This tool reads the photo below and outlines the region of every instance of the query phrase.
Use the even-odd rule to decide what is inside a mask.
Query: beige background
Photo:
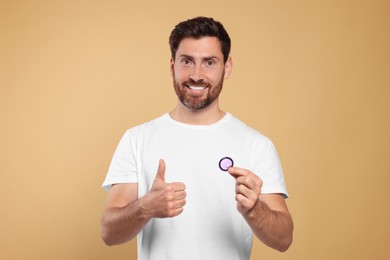
[[[290,195],[288,204],[295,221],[295,240],[289,251],[281,255],[255,241],[251,259],[356,259],[389,259],[390,207],[387,191],[389,182],[390,126],[389,120],[390,104],[390,6],[389,1],[186,1],[2,1],[0,5],[0,199],[0,259],[135,259],[135,241],[116,247],[106,247],[99,238],[99,221],[106,194],[100,187],[115,148],[125,129],[158,116],[172,109],[176,103],[169,72],[168,34],[178,21],[200,15],[211,16],[223,22],[232,37],[234,66],[232,77],[226,83],[221,99],[221,106],[271,138],[274,142],[281,158]]]

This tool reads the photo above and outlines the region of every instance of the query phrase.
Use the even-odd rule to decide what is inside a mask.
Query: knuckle
[[[245,208],[251,208],[253,204],[251,200],[247,200],[243,203]]]
[[[169,192],[173,191],[173,187],[170,185],[169,185],[165,187],[164,190],[165,192]]]
[[[172,209],[168,211],[168,216],[170,217],[174,217],[180,214],[183,210],[184,209]]]
[[[259,195],[258,194],[260,193],[254,193],[251,198],[251,202],[252,200],[254,204],[258,199]]]
[[[240,184],[236,186],[236,191],[238,192],[242,191],[245,186],[242,184]]]

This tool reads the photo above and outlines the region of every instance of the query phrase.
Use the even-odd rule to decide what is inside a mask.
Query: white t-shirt
[[[235,198],[235,179],[228,173],[219,168],[220,159],[227,156],[233,159],[235,166],[247,169],[258,175],[263,180],[262,193],[279,193],[288,196],[279,159],[274,146],[268,138],[246,125],[227,112],[223,119],[211,125],[188,125],[175,121],[167,114],[151,121],[127,130],[121,140],[115,152],[103,186],[107,191],[114,183],[138,183],[138,198],[144,196],[151,188],[157,172],[159,160],[164,158],[166,166],[165,178],[166,182],[183,182],[186,186],[187,195],[183,213],[173,218],[154,218],[147,223],[137,237],[139,260],[197,260],[201,259],[246,260],[250,257],[252,242],[252,231],[242,216],[237,210]]]

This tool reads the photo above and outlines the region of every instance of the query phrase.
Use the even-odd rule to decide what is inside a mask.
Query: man
[[[253,234],[265,244],[280,251],[286,251],[292,242],[293,224],[285,202],[287,195],[282,171],[277,154],[270,140],[261,134],[247,126],[232,115],[219,109],[219,95],[222,89],[224,79],[228,78],[232,69],[232,61],[230,55],[230,39],[222,24],[210,18],[199,17],[179,23],[173,30],[169,40],[172,54],[171,61],[171,70],[174,88],[179,101],[173,111],[147,123],[129,129],[122,138],[115,152],[103,187],[109,190],[106,206],[102,218],[102,237],[107,245],[123,244],[137,236],[139,259],[175,260],[190,259],[249,259]]]

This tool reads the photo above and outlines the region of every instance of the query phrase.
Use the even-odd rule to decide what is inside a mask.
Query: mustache
[[[196,81],[192,79],[189,79],[187,80],[182,83],[185,86],[189,85],[194,86],[201,86],[210,87],[210,85],[207,81],[201,80]]]

